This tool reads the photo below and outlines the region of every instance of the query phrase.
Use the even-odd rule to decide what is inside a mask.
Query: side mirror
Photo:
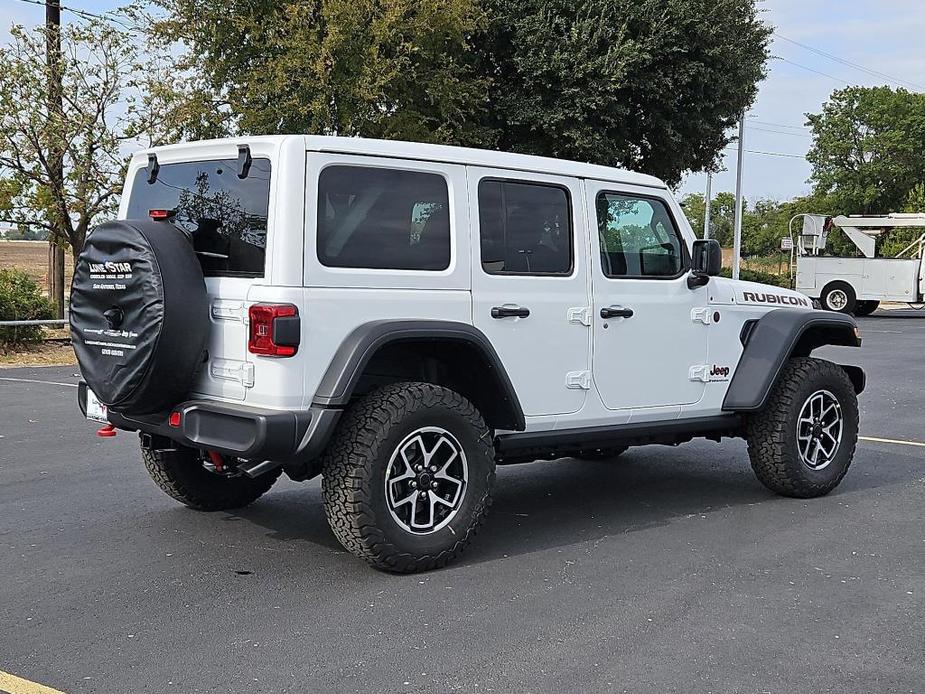
[[[688,286],[692,289],[707,284],[710,277],[719,275],[722,267],[722,250],[718,241],[714,239],[706,239],[704,240],[695,240],[692,247],[692,263],[691,272],[688,278]]]

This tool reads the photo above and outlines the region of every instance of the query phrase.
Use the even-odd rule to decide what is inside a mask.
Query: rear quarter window
[[[319,178],[317,253],[320,262],[328,267],[439,271],[449,268],[451,254],[448,182],[440,174],[394,169],[352,166],[329,166],[321,171]]]
[[[172,210],[175,214],[172,223],[190,234],[196,252],[206,276],[231,276],[262,277],[264,273],[270,187],[271,164],[267,158],[254,158],[247,176],[239,179],[237,160],[215,160],[161,164],[155,181],[150,183],[147,168],[135,172],[126,215],[130,219],[147,219],[151,210]]]

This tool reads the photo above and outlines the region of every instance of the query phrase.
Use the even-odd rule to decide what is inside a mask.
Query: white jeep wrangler
[[[184,144],[140,152],[131,160],[118,220],[94,228],[76,265],[70,316],[73,340],[84,378],[78,396],[82,412],[119,429],[139,432],[144,463],[160,488],[194,510],[241,508],[266,492],[282,472],[299,481],[321,475],[329,526],[347,549],[379,568],[406,573],[441,566],[460,554],[480,526],[490,502],[496,464],[565,457],[614,458],[631,446],[653,443],[674,445],[696,438],[746,437],[752,466],[761,482],[777,493],[799,497],[823,496],[840,482],[853,458],[858,430],[857,394],[864,388],[864,372],[809,356],[820,345],[860,345],[856,322],[849,316],[812,310],[809,300],[793,291],[719,278],[721,252],[715,241],[698,241],[663,182],[637,173],[546,158],[422,144],[313,136],[272,136]]]

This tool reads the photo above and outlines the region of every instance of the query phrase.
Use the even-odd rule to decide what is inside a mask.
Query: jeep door
[[[590,334],[586,324],[589,304],[588,268],[589,256],[580,181],[568,178],[471,167],[467,171],[472,247],[472,323],[491,340],[517,392],[523,411],[528,416],[575,413],[583,406],[590,383]]]
[[[607,409],[678,406],[697,402],[704,393],[708,338],[708,287],[690,288],[686,285],[690,264],[688,244],[677,222],[681,212],[665,191],[603,182],[586,181],[588,215],[592,219],[593,363],[593,381]]]

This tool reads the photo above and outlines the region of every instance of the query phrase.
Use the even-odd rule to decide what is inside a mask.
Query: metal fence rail
[[[56,319],[54,320],[33,320],[11,321],[0,321],[0,327],[15,327],[38,326],[46,325],[49,326],[64,326],[68,325],[68,321],[65,319]]]

